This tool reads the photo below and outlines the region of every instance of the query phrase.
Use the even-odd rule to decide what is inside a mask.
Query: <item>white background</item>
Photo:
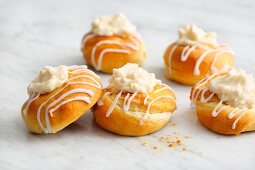
[[[58,0],[39,1],[33,0],[0,0],[0,66],[1,80],[0,87],[1,91],[0,102],[0,169],[35,169],[39,170],[52,169],[183,169],[253,169],[255,164],[255,133],[248,133],[237,136],[224,136],[213,133],[203,127],[198,121],[193,109],[190,107],[189,98],[190,87],[177,84],[166,79],[163,70],[163,53],[168,44],[176,40],[178,28],[187,24],[195,24],[202,27],[207,31],[214,31],[218,33],[218,41],[222,43],[229,43],[235,52],[237,66],[255,75],[255,57],[254,53],[255,35],[255,2],[238,0],[228,1],[216,0],[212,1],[194,0],[182,1],[178,0],[170,1],[145,1],[89,0],[70,1]],[[85,64],[80,51],[80,44],[82,36],[89,30],[91,21],[98,16],[105,14],[113,14],[122,11],[136,26],[144,40],[148,53],[148,58],[144,66],[145,69],[156,74],[157,78],[171,86],[176,92],[178,103],[178,110],[174,112],[172,122],[177,124],[176,130],[182,135],[188,135],[193,137],[185,141],[188,151],[180,153],[180,149],[169,149],[166,145],[162,145],[158,140],[159,136],[174,132],[173,128],[169,125],[159,132],[143,137],[138,138],[118,136],[103,130],[96,125],[90,112],[59,133],[51,135],[35,135],[28,133],[26,127],[21,118],[20,108],[27,98],[26,88],[28,84],[43,66],[48,65],[56,66],[62,64],[68,65]],[[161,148],[153,151],[150,145],[145,147],[140,143],[144,140],[157,145]],[[102,81],[106,86],[109,75],[101,74]]]

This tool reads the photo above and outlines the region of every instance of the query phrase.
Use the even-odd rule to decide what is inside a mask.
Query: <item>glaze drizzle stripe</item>
[[[27,116],[27,112],[29,108],[33,101],[35,101],[40,95],[41,94],[35,95],[37,94],[34,94],[30,97],[29,98],[27,104],[24,110],[23,111],[23,115],[26,116]]]
[[[81,46],[81,50],[82,52],[87,42],[91,39],[95,37],[96,37],[96,35],[91,33],[89,34],[83,37],[85,38],[82,39]]]
[[[229,53],[234,54],[231,49],[227,46],[220,45],[221,48],[217,49],[209,50],[204,50],[206,51],[202,53],[197,60],[194,67],[193,74],[197,76],[200,75],[200,71],[199,68],[201,64],[205,57],[206,57],[211,53],[216,53],[216,55],[213,60],[213,63],[210,68],[211,72],[213,69],[215,73],[217,71],[214,66],[217,60],[219,55],[225,53]],[[188,58],[191,52],[195,50],[197,47],[197,45],[192,45],[194,46],[187,46],[183,48],[181,53],[180,60],[183,62],[185,62]],[[171,49],[168,58],[169,71],[170,75],[172,71],[172,66],[171,61],[172,63],[172,58],[176,49],[179,45],[178,44],[174,44],[174,45]]]
[[[115,40],[104,40],[100,41],[96,44],[95,45],[92,49],[91,56],[91,61],[93,66],[96,70],[100,70],[102,66],[102,58],[103,58],[105,53],[110,53],[108,52],[117,53],[122,53],[130,55],[131,53],[130,51],[125,49],[121,49],[107,48],[101,51],[98,58],[98,63],[96,63],[95,59],[95,55],[97,50],[99,46],[106,44],[111,44],[118,45],[122,47],[127,47],[134,51],[138,51],[140,48],[140,46],[138,42],[137,43],[137,39],[131,36],[130,35],[129,39],[132,43],[125,42],[125,43]],[[98,35],[93,34],[89,34],[83,38],[82,45],[82,49],[85,48],[86,42],[93,38],[97,36]]]
[[[133,95],[129,97],[131,98],[129,98],[126,105],[124,105],[124,111],[127,112],[129,110],[130,106],[130,105],[132,101],[135,97],[137,94],[137,92],[136,92],[132,94]],[[128,94],[129,94],[129,93],[128,92]]]
[[[222,101],[223,103],[222,99],[214,108],[212,112],[212,117],[217,117],[219,113],[223,111],[226,107],[225,105],[222,105]]]
[[[209,92],[209,87],[208,87],[204,89],[201,94],[201,99],[199,100],[203,103],[206,103],[212,99],[212,98],[215,94],[216,93],[212,93],[206,98],[205,99],[205,94],[208,90]]]
[[[175,99],[171,96],[168,95],[164,96],[160,96],[154,99],[149,103],[147,108],[146,113],[149,113],[150,108],[153,103],[158,100],[162,98],[167,98],[173,100],[175,103]]]
[[[98,61],[99,61],[97,66],[95,66],[96,71],[97,70],[100,70],[102,66],[102,60],[104,56],[105,53],[121,53],[128,54],[129,56],[130,52],[130,51],[123,49],[113,49],[109,48],[104,50],[100,53],[99,57]]]
[[[171,69],[172,66],[171,62],[172,64],[172,58],[175,51],[178,46],[178,45],[175,44],[171,49],[169,55],[168,59],[168,63],[169,67],[168,65],[169,69],[169,73],[171,76],[172,68]]]
[[[52,109],[49,110],[49,114],[50,114],[52,118],[53,116],[53,112],[57,110],[59,108],[67,103],[74,101],[83,101],[87,103],[91,103],[90,99],[88,97],[82,96],[77,96],[79,97],[72,98],[64,101],[59,104]]]
[[[106,113],[106,117],[109,117],[114,109],[115,105],[116,105],[118,100],[122,93],[122,91],[120,91],[117,95],[112,103],[108,109]]]
[[[238,112],[242,114],[234,121],[232,125],[232,129],[235,129],[236,127],[236,125],[241,118],[246,114],[247,110],[248,109],[244,109],[240,112]]]
[[[100,106],[104,105],[104,103],[103,102],[106,97],[112,93],[110,92],[105,92],[103,96],[98,100],[97,105]]]

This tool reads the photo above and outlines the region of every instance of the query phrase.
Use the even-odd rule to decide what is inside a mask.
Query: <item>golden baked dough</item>
[[[124,92],[114,93],[109,92],[109,89],[104,89],[103,96],[98,102],[98,104],[94,106],[92,110],[94,113],[95,119],[98,125],[105,129],[110,131],[121,135],[132,136],[139,136],[148,134],[157,131],[163,127],[169,122],[171,117],[171,113],[176,109],[176,98],[174,92],[167,85],[163,84],[157,84],[152,92],[147,95],[142,93],[128,93]],[[128,106],[130,103],[130,107]]]
[[[82,43],[82,50],[84,57],[88,64],[96,69],[96,70],[108,73],[112,73],[113,68],[119,68],[128,63],[137,63],[138,65],[142,65],[146,58],[146,53],[144,45],[140,38],[136,35],[126,37],[116,36],[101,36],[91,33],[89,33],[84,36]]]
[[[73,69],[69,69],[69,80],[60,87],[56,89],[50,93],[33,95],[24,103],[21,110],[22,116],[29,130],[34,133],[55,133],[60,130],[64,128],[70,124],[75,121],[93,106],[98,100],[101,96],[102,92],[102,88],[101,83],[98,76],[93,72],[82,66],[75,67],[70,67]]]
[[[240,109],[236,107],[233,107],[229,105],[225,105],[217,96],[217,95],[209,91],[208,88],[209,82],[214,78],[224,75],[228,73],[220,73],[218,74],[214,74],[209,77],[202,80],[192,88],[190,96],[191,102],[196,105],[196,112],[199,120],[204,126],[213,131],[217,133],[229,135],[238,135],[243,132],[251,131],[255,131],[255,111],[252,109]]]
[[[194,85],[202,79],[211,74],[218,72],[226,71],[234,66],[234,55],[230,48],[226,45],[222,45],[215,49],[207,49],[194,46],[183,45],[179,45],[174,43],[167,48],[164,55],[165,71],[166,77],[175,81],[182,84],[189,85]]]

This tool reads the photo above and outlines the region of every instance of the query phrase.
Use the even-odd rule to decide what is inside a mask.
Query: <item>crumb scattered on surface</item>
[[[171,124],[171,126],[176,127],[176,123],[172,123],[174,124]]]
[[[148,141],[144,141],[142,142],[143,146],[146,146],[150,143]]]
[[[192,136],[186,136],[183,138],[188,139],[192,138],[190,137]]]
[[[152,149],[153,150],[157,150],[160,148],[161,148],[160,150],[167,148],[171,150],[179,150],[177,151],[183,152],[188,150],[185,144],[185,141],[192,138],[190,137],[192,136],[185,135],[181,135],[180,133],[176,131],[175,126],[176,128],[176,123],[174,123],[170,125],[174,127],[174,128],[171,133],[165,134],[166,135],[154,136],[159,139],[155,142],[158,142],[158,144],[150,144],[148,143],[153,143],[156,141],[152,141],[142,140],[141,142],[143,146],[147,146],[149,145]]]
[[[159,149],[157,148],[159,147],[154,145],[151,147],[155,150]]]

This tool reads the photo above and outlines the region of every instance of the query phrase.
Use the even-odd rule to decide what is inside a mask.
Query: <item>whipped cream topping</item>
[[[92,32],[98,35],[109,36],[116,35],[125,37],[136,34],[136,27],[130,23],[126,17],[122,14],[118,14],[111,16],[106,16],[108,15],[101,16],[93,21],[92,24]]]
[[[152,92],[154,87],[159,80],[156,79],[154,73],[149,73],[135,64],[134,64],[129,63],[118,69],[113,69],[113,74],[109,81],[109,85],[108,87],[111,91],[116,92],[122,91],[126,92],[135,93],[135,92],[146,93]]]
[[[179,29],[179,38],[176,42],[177,44],[188,45],[192,45],[190,46],[197,45],[198,47],[211,48],[215,48],[219,46],[219,45],[216,39],[217,35],[215,32],[206,32],[202,29],[198,27],[195,25],[188,25],[184,27]]]
[[[234,107],[245,108],[246,108],[250,109],[255,108],[255,78],[251,75],[250,74],[246,74],[243,70],[231,69],[226,76],[216,77],[217,78],[211,80],[209,86],[209,90],[216,93],[219,99],[228,104]]]
[[[57,66],[59,67],[46,66],[41,70],[40,71],[39,75],[33,80],[30,83],[27,89],[30,96],[33,94],[44,94],[52,92],[55,89],[59,87],[67,81],[69,76],[68,75],[68,67],[63,65]]]

